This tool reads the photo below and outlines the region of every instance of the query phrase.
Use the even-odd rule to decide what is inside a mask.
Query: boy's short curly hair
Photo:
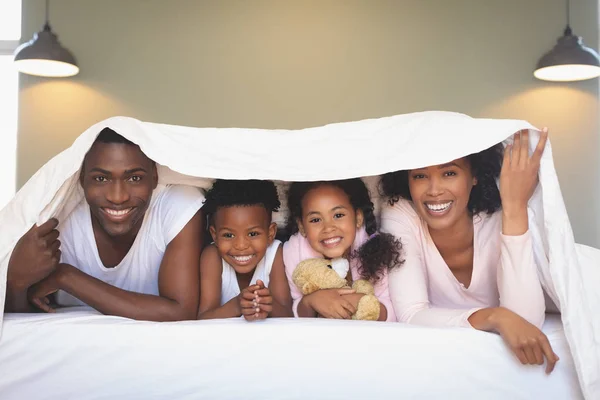
[[[260,205],[266,209],[270,219],[272,211],[279,211],[280,203],[276,187],[272,181],[264,180],[222,180],[220,179],[215,181],[211,189],[207,192],[205,201],[202,208],[206,214],[210,219],[219,208],[223,207]]]
[[[500,143],[483,151],[466,156],[473,175],[477,180],[477,184],[472,188],[467,206],[469,211],[474,214],[482,212],[490,214],[495,212],[500,209],[501,205],[500,193],[496,182],[500,174],[503,156],[503,145]],[[401,199],[412,200],[409,188],[409,170],[404,170],[388,173],[382,176],[380,183],[380,190],[382,194],[388,197],[389,204],[392,205]]]

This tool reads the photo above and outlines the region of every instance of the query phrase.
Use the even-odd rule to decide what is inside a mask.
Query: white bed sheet
[[[521,366],[497,335],[468,329],[432,329],[392,323],[303,319],[275,319],[254,323],[237,319],[167,323],[142,322],[101,315],[92,310],[80,308],[55,314],[6,314],[0,348],[0,398],[4,400],[49,399],[368,399],[576,399],[582,396],[559,316],[548,316],[544,330],[561,359],[552,375],[545,375],[543,366]]]

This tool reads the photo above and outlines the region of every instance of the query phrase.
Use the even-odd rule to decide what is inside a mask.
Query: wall
[[[127,115],[150,121],[194,126],[296,128],[431,109],[450,110],[481,117],[526,119],[538,126],[549,125],[557,169],[576,237],[580,242],[600,247],[600,188],[598,80],[571,84],[552,84],[536,81],[531,75],[538,58],[552,47],[565,26],[564,0],[509,0],[497,1],[465,0],[389,0],[385,1],[301,0],[292,1],[108,0],[54,0],[50,2],[50,20],[62,43],[76,55],[82,72],[75,79],[52,80],[23,76],[21,82],[19,124],[18,185],[22,185],[44,162],[69,145],[77,135],[96,121],[115,115]],[[572,27],[590,47],[598,47],[598,5],[596,0],[572,0]],[[43,24],[43,1],[24,0],[23,37],[28,39]]]

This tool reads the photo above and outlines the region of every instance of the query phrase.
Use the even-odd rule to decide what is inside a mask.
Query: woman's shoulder
[[[383,207],[381,214],[381,229],[384,231],[391,226],[395,226],[399,225],[409,228],[419,228],[421,224],[421,220],[414,207],[411,201],[403,199],[400,199],[391,206],[388,201]]]
[[[491,233],[495,232],[499,234],[501,232],[502,222],[502,212],[503,211],[499,210],[492,213],[479,212],[473,219],[474,225],[476,230],[482,233]]]

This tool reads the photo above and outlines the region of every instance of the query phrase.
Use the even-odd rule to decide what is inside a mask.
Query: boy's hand
[[[254,293],[255,297],[254,304],[260,311],[255,314],[256,319],[262,319],[267,318],[272,311],[273,307],[272,306],[273,300],[270,291],[264,284],[263,280],[257,280],[257,286],[259,287]]]
[[[254,305],[255,301],[255,292],[260,287],[257,285],[251,285],[244,289],[243,289],[238,297],[239,303],[240,312],[243,317],[247,320],[254,320],[253,316],[257,313],[257,306]]]

